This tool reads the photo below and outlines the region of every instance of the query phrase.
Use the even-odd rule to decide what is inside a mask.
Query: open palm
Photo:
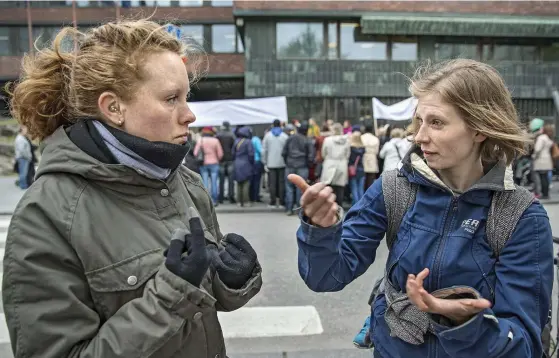
[[[408,275],[406,287],[408,297],[412,303],[418,307],[421,311],[444,316],[451,320],[454,324],[459,325],[469,320],[475,315],[486,308],[491,307],[491,302],[482,298],[464,298],[454,299],[437,297],[437,293],[431,294],[426,291],[423,286],[423,281],[429,274],[429,269],[426,268],[416,276],[412,274]]]

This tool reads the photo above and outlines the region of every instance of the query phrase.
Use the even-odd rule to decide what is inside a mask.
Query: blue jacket
[[[553,283],[553,252],[552,235],[547,213],[540,203],[534,202],[523,214],[506,246],[502,249],[497,262],[485,237],[485,225],[493,190],[502,190],[511,184],[503,165],[496,165],[471,188],[461,195],[454,195],[414,152],[404,158],[403,173],[409,181],[419,185],[416,201],[405,216],[386,263],[388,278],[397,289],[405,291],[407,274],[416,274],[427,267],[431,271],[424,284],[428,292],[456,285],[470,286],[493,303],[492,307],[481,312],[460,326],[450,327],[435,323],[436,334],[428,334],[423,345],[412,345],[390,335],[384,316],[386,301],[384,295],[378,295],[372,307],[371,318],[372,339],[375,346],[375,357],[392,358],[426,357],[481,358],[515,358],[542,357],[541,332],[547,320]],[[299,252],[299,272],[308,287],[317,292],[339,291],[366,271],[375,259],[375,255],[387,229],[387,218],[380,177],[367,191],[363,198],[351,208],[344,219],[331,228],[320,228],[309,225],[304,217],[297,233]]]
[[[254,156],[255,162],[259,162],[261,161],[262,143],[261,139],[258,136],[254,135],[251,140],[254,150]]]
[[[237,133],[238,137],[235,142],[232,153],[234,160],[234,179],[238,182],[243,182],[251,179],[254,172],[254,148],[250,138],[250,129],[247,127],[241,127]]]

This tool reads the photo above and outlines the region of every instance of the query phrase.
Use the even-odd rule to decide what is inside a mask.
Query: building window
[[[300,58],[304,59],[315,58],[323,58],[324,31],[323,23],[277,23],[276,30],[276,49],[278,58]]]
[[[244,46],[240,34],[237,34],[237,52],[240,53],[244,53]]]
[[[201,7],[203,4],[203,0],[180,0],[179,2],[178,0],[179,6],[184,7]]]
[[[204,45],[204,36],[203,34],[204,30],[203,25],[182,25],[181,27],[180,25],[181,33],[181,37],[187,38],[187,42],[192,41],[196,44],[203,47]]]
[[[340,26],[340,40],[341,44],[340,51],[340,56],[342,59],[355,60],[387,60],[387,42],[383,41],[356,41],[355,37],[355,33],[359,25],[352,23],[342,23]]]
[[[7,56],[11,55],[9,29],[6,27],[0,27],[0,56]]]
[[[23,8],[27,7],[27,1],[23,2],[24,1],[0,1],[0,8]],[[2,31],[3,30],[0,30],[0,34]]]
[[[212,0],[211,3],[212,6],[215,7],[232,7],[233,5],[233,1],[219,0]]]
[[[493,49],[493,53],[492,60],[497,61],[536,61],[538,57],[537,54],[537,47],[533,46],[527,46],[505,45],[494,45]]]
[[[234,53],[236,45],[236,30],[235,25],[212,25],[212,52],[217,53]]]
[[[477,44],[465,44],[443,43],[435,43],[435,58],[438,60],[443,60],[459,58],[478,59],[478,48]]]
[[[0,27],[0,56],[20,56],[29,50],[29,40],[28,31],[27,27],[21,26],[14,26],[12,27],[8,26]]]
[[[89,7],[90,5],[90,1],[84,0],[78,0],[74,2],[76,2],[76,6],[79,7]],[[68,3],[71,5],[72,5],[72,1],[65,1]]]
[[[338,27],[336,22],[333,22],[328,24],[328,59],[337,59],[338,57],[338,48],[339,44],[338,37]]]
[[[417,39],[413,37],[393,37],[391,43],[392,57],[391,57],[393,61],[416,61],[418,58],[418,50]]]

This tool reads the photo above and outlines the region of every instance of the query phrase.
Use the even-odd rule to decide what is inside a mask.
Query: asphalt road
[[[296,336],[271,336],[267,338],[227,338],[228,353],[230,358],[298,358],[341,357],[354,358],[371,357],[371,351],[355,349],[352,344],[352,339],[361,327],[364,319],[368,314],[367,299],[375,279],[382,275],[387,253],[386,247],[383,243],[377,253],[377,260],[364,275],[353,282],[341,292],[317,294],[309,290],[299,276],[297,265],[297,249],[295,233],[299,223],[297,217],[288,217],[280,213],[265,212],[261,213],[219,213],[218,217],[222,232],[236,232],[245,236],[252,244],[258,253],[263,269],[264,284],[261,292],[249,303],[248,307],[268,308],[272,307],[290,309],[295,307],[309,309],[316,313],[321,333]],[[274,326],[275,317],[271,313],[259,322],[244,327],[244,331],[257,332],[261,329],[276,329],[279,333],[295,323],[280,321]],[[12,358],[6,330],[0,325],[0,358]],[[546,205],[555,235],[559,235],[559,205]],[[0,252],[3,247],[7,228],[2,226],[10,221],[10,216],[0,216]],[[224,334],[228,337],[234,337],[243,333],[243,327],[234,329],[228,325],[224,325]],[[557,311],[557,286],[553,294],[555,314]],[[0,314],[4,313],[0,304]],[[289,317],[296,320],[301,317]]]

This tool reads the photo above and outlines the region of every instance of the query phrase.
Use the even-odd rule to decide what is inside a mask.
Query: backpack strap
[[[398,169],[387,171],[382,173],[382,188],[385,204],[387,219],[388,220],[386,234],[386,239],[389,250],[394,242],[404,216],[413,203],[415,202],[417,190],[417,186],[409,182],[405,176],[400,175]]]
[[[515,189],[506,191],[494,192],[487,219],[486,234],[488,242],[497,258],[514,231],[519,220],[523,214],[534,201],[534,195],[524,188],[515,184]]]

